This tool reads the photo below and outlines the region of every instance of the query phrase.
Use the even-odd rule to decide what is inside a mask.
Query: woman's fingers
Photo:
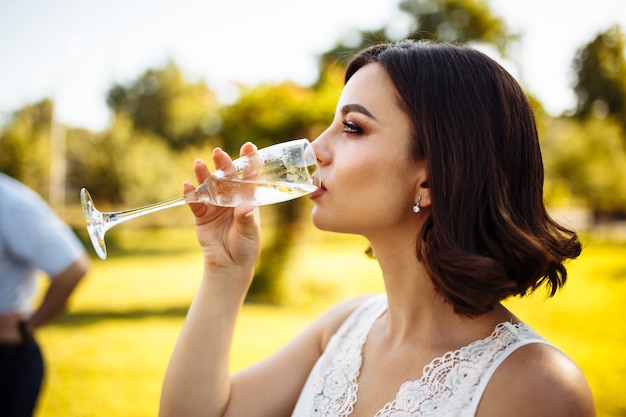
[[[216,170],[220,170],[223,171],[226,177],[236,177],[237,171],[229,155],[220,148],[215,148],[212,155],[212,159]]]
[[[246,179],[254,179],[259,177],[261,172],[262,162],[260,157],[258,157],[258,150],[257,146],[250,142],[248,142],[242,146],[240,150],[240,156],[246,158],[246,162],[244,165],[242,178]]]
[[[257,146],[250,142],[247,142],[241,147],[240,152],[241,159],[239,168],[243,170],[242,177],[245,178],[255,178],[259,176],[261,167],[261,159],[256,157],[258,149]],[[215,148],[212,155],[212,159],[216,170],[221,170],[226,178],[235,178],[238,174],[237,169],[229,155],[220,148]],[[204,173],[208,174],[208,170]]]
[[[247,142],[241,147],[240,152],[240,156],[250,156],[257,152],[258,149],[256,145],[250,142]]]
[[[259,177],[262,166],[262,162],[258,156],[258,147],[249,141],[240,148],[240,160],[237,161],[237,165],[242,172],[238,173],[238,170],[230,156],[220,148],[214,148],[212,155],[212,161],[216,171],[214,173],[217,178],[234,179],[254,179]],[[213,194],[220,194],[220,203],[228,205],[229,199],[235,198],[253,201],[255,190],[254,185],[238,181],[217,181],[212,181],[210,186]],[[212,175],[207,165],[202,159],[199,158],[194,161],[193,169],[197,180],[199,184],[203,183]],[[201,217],[207,214],[207,208],[205,204],[201,203],[190,204],[192,211],[196,217]],[[184,183],[184,194],[194,191],[194,187],[188,183]]]
[[[210,172],[206,164],[202,159],[199,158],[194,161],[194,167],[193,167],[197,180],[199,184],[203,183],[206,178],[210,175]]]
[[[190,203],[189,206],[194,216],[199,217],[203,216],[207,210],[207,205],[203,203]],[[183,195],[194,191],[195,187],[189,182],[185,181],[183,184]]]

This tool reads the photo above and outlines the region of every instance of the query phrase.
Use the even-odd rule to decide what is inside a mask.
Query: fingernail
[[[256,208],[252,208],[252,210],[245,214],[244,217],[245,218],[249,218],[254,215],[255,209]]]

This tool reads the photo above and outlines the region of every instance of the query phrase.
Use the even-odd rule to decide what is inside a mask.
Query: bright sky
[[[274,82],[290,79],[301,84],[311,84],[317,73],[316,56],[329,49],[352,28],[375,29],[393,22],[402,28],[407,18],[398,9],[399,0],[307,0],[116,0],[98,1],[76,0],[0,0],[0,123],[25,104],[50,96],[55,100],[59,119],[64,123],[99,130],[108,125],[109,115],[105,102],[106,93],[114,82],[126,83],[135,79],[149,68],[161,68],[171,57],[192,79],[202,78],[226,100],[234,90],[234,81],[252,85],[265,81]],[[622,0],[491,0],[492,9],[504,18],[511,30],[523,33],[523,40],[516,54],[519,65],[507,65],[513,74],[555,114],[573,107],[571,64],[577,49],[617,22],[626,32],[626,2]]]

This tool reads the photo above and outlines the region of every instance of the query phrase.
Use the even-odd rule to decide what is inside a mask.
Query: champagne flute
[[[246,201],[256,205],[267,205],[290,200],[311,193],[317,188],[313,180],[313,175],[317,170],[317,160],[310,142],[306,139],[296,139],[260,149],[251,155],[241,157],[232,161],[237,171],[236,176],[228,176],[223,170],[216,170],[192,192],[143,207],[118,212],[101,212],[97,210],[89,193],[84,187],[81,191],[81,201],[87,228],[92,244],[99,258],[103,260],[107,257],[106,245],[104,238],[107,231],[118,224],[157,211],[190,203],[202,202],[213,205],[227,207],[234,207]]]

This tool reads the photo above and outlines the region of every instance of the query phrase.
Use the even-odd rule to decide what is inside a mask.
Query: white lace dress
[[[489,380],[499,365],[515,350],[529,343],[548,343],[526,324],[499,323],[491,335],[433,360],[424,369],[421,379],[402,384],[394,399],[377,412],[375,417],[457,417],[474,416],[480,400]],[[373,324],[387,309],[387,298],[383,295],[370,299],[354,311],[331,339],[325,351],[314,366],[291,417],[345,417],[351,414],[357,398],[358,385],[357,381],[362,361],[362,347]]]

